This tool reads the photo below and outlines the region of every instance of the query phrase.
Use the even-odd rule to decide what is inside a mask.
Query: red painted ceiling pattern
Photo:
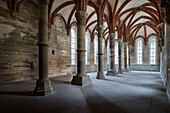
[[[146,44],[148,40],[148,38],[152,35],[159,36],[159,30],[158,25],[163,22],[162,15],[160,6],[158,0],[147,0],[147,2],[137,7],[125,8],[129,3],[134,2],[133,0],[125,0],[118,8],[118,5],[121,0],[115,0],[115,3],[113,4],[107,0],[94,0],[82,0],[69,0],[61,4],[53,10],[51,9],[55,6],[54,5],[55,0],[49,0],[49,27],[54,23],[54,19],[58,16],[60,16],[63,20],[65,24],[65,27],[67,31],[67,34],[70,35],[71,26],[75,23],[77,22],[73,21],[71,21],[73,17],[75,12],[79,10],[83,11],[87,11],[87,8],[90,7],[94,9],[95,10],[91,12],[87,12],[89,13],[86,21],[86,28],[90,33],[92,40],[94,39],[95,34],[97,34],[96,28],[97,24],[103,24],[103,21],[104,22],[108,23],[103,32],[103,37],[107,43],[109,37],[108,36],[109,33],[113,33],[117,32],[118,36],[118,38],[122,38],[123,36],[123,41],[128,41],[130,45],[134,45],[135,40],[139,38],[143,38]],[[26,2],[30,2],[33,3],[38,9],[38,5],[37,0],[7,0],[8,4],[8,8],[13,11],[19,11]],[[60,11],[66,9],[64,8],[71,5],[74,5],[73,9],[70,9],[71,13],[68,15],[68,19],[63,17],[65,16],[59,13]],[[143,12],[147,14],[148,15],[142,15],[137,18],[133,18],[139,13],[137,12]],[[154,32],[149,34],[147,34],[147,28],[151,28]],[[89,20],[95,15],[97,15],[97,18],[92,21]],[[140,35],[139,32],[142,28],[144,32],[143,34],[145,35]],[[147,20],[146,22],[142,23],[138,22],[143,19]],[[93,29],[89,29],[93,26],[94,26]],[[123,15],[125,17],[122,19]],[[106,14],[106,10],[107,8],[107,12]],[[159,42],[159,37],[158,40]]]

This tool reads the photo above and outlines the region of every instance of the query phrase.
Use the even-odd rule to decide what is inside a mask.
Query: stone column
[[[121,57],[122,59],[121,53],[122,41],[120,38],[118,41],[118,47],[119,59],[119,63],[118,70],[118,74],[123,74],[123,72],[121,66]]]
[[[90,44],[90,65],[94,65],[94,42]]]
[[[127,59],[128,61],[127,56],[127,52],[128,42],[124,42],[124,72],[128,72],[127,63]]]
[[[85,46],[85,33],[86,21],[87,13],[83,11],[77,11],[75,15],[76,15],[77,23],[77,75],[73,76],[73,80],[72,78],[71,84],[78,85],[86,85],[91,83],[90,77],[86,75],[85,70],[85,51],[86,53]]]
[[[129,55],[128,53],[129,56],[128,59],[129,57],[128,61],[129,69],[127,70],[131,71],[131,67],[130,69],[131,63],[131,45],[128,45],[129,50],[128,48],[129,52],[128,50]]]
[[[97,29],[98,33],[98,68],[97,77],[95,78],[100,79],[105,79],[105,77],[103,71],[103,57],[102,44],[102,39],[103,27],[104,29],[103,25],[98,25]]]
[[[49,47],[48,40],[48,0],[39,0],[40,4],[39,2],[39,40],[38,44],[39,48],[39,78],[36,83],[36,88],[35,86],[34,94],[38,96],[45,96],[53,93],[53,89],[51,85],[51,83],[48,77],[48,51]]]
[[[136,47],[135,46],[131,46],[131,52],[130,65],[131,70],[136,70],[136,60],[137,56],[136,51]]]
[[[104,68],[108,66],[106,66],[107,64],[107,48],[104,44],[104,47],[103,46],[102,44],[103,49],[104,48],[103,53],[103,66]],[[102,41],[102,43],[103,43],[103,42]]]
[[[106,75],[109,76],[117,76],[118,74],[116,70],[115,69],[115,44],[114,40],[115,38],[115,34],[114,33],[110,33],[109,35],[110,39],[110,60],[111,58],[110,63],[110,69],[107,73]]]

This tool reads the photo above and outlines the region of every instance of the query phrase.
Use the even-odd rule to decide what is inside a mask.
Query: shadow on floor
[[[52,81],[51,79],[52,83],[60,83],[61,84],[62,83],[67,84],[71,84],[71,81],[67,81],[61,80],[52,79]]]
[[[88,108],[89,106],[90,113],[126,113],[124,112],[128,113],[127,111],[122,108],[119,107],[115,105],[115,104],[108,100],[97,92],[91,88],[89,87],[83,87],[85,88],[80,88],[81,91],[85,98],[87,102]]]
[[[20,96],[34,96],[34,92],[32,91],[0,91],[0,95],[7,95]]]

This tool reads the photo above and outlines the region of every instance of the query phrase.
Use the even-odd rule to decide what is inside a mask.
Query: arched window
[[[89,32],[86,32],[85,39],[85,47],[86,51],[85,56],[85,64],[88,65],[90,64],[89,60],[90,54],[90,45],[91,41],[90,40],[90,36]]]
[[[137,43],[137,64],[142,64],[142,51],[143,53],[142,48],[143,43],[142,45],[142,40],[138,40]]]
[[[119,42],[115,41],[115,64],[118,64],[118,43]]]
[[[110,62],[110,42],[108,40],[107,47],[107,64],[111,63]]]
[[[95,34],[94,41],[94,64],[97,64],[98,54],[97,56],[98,50],[98,38]]]
[[[71,63],[72,65],[76,65],[76,55],[77,43],[77,39],[76,36],[77,38],[76,33],[76,29],[72,28],[71,29]]]
[[[151,38],[150,41],[150,64],[156,64],[156,39],[155,38]]]

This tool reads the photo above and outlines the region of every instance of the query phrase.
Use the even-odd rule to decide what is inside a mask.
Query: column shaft
[[[98,33],[98,70],[97,77],[95,78],[100,79],[104,79],[105,77],[104,78],[103,67],[103,57],[102,44],[102,37],[103,29],[103,25],[98,25],[98,29],[97,27]]]
[[[34,92],[35,95],[43,96],[48,95],[53,93],[53,89],[51,85],[51,81],[48,78],[48,51],[49,47],[48,42],[48,0],[40,0],[39,7],[39,40],[38,44],[39,48],[39,79],[37,81],[36,86]]]
[[[128,50],[129,55],[128,53],[129,56],[128,59],[129,57],[128,61],[129,67],[129,71],[131,71],[131,67],[130,69],[131,63],[131,45],[128,45],[129,49],[128,48],[129,52]]]
[[[127,56],[127,52],[128,42],[124,42],[124,72],[128,72],[127,65],[127,59],[128,61]]]
[[[122,59],[121,52],[122,43],[121,39],[119,39],[118,44],[118,49],[119,53],[118,51],[119,55],[119,61],[118,74],[122,74],[123,73],[121,67],[121,57]]]
[[[108,71],[106,75],[111,76],[117,76],[118,74],[115,69],[115,43],[114,38],[115,40],[115,34],[114,33],[110,33],[109,35],[110,39],[110,71]]]
[[[86,85],[91,83],[89,76],[86,75],[85,70],[85,51],[86,53],[85,46],[85,33],[86,21],[87,13],[83,11],[78,11],[76,12],[77,26],[77,75],[75,76],[73,76],[73,78],[71,82],[71,84],[78,85]]]

